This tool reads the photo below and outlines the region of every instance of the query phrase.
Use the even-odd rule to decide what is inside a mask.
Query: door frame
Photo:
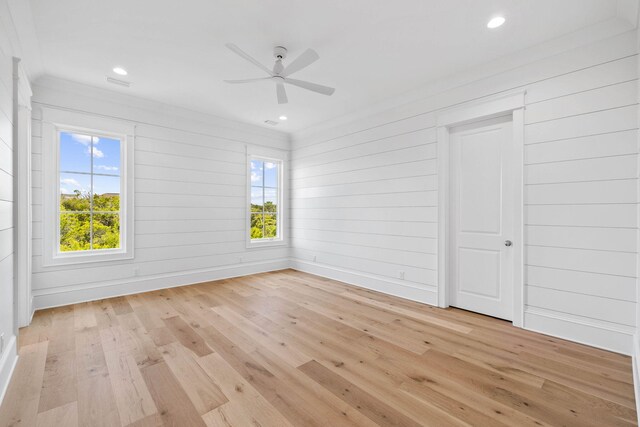
[[[437,135],[438,191],[438,307],[447,308],[450,302],[448,276],[450,265],[450,208],[449,204],[450,192],[450,134],[453,127],[511,114],[513,130],[514,157],[518,160],[514,166],[515,186],[514,204],[513,269],[514,298],[513,311],[513,326],[524,327],[524,256],[525,252],[524,225],[524,125],[525,91],[512,91],[466,103],[440,111],[436,117]]]

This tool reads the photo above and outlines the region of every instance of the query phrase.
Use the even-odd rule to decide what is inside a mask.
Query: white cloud
[[[104,153],[96,147],[100,140],[99,138],[87,135],[71,133],[71,138],[78,143],[86,147],[86,154],[89,155],[93,152],[93,157],[100,158],[104,157]],[[93,137],[93,147],[91,143]]]
[[[80,183],[76,180],[72,178],[66,178],[60,180],[61,184],[70,185],[76,187],[81,187]]]
[[[264,164],[266,169],[272,169],[276,167],[277,165],[274,163],[269,163],[265,162]]]
[[[92,147],[87,147],[87,154],[91,154],[89,153],[93,152],[93,157],[97,158],[101,158],[104,157],[104,153],[96,147],[94,146]]]
[[[88,135],[77,134],[73,133],[71,136],[73,140],[85,146],[86,146],[90,145],[92,137]]]
[[[261,174],[259,174],[255,172],[251,172],[251,182],[257,182],[261,180]]]
[[[119,169],[119,168],[115,166],[97,165],[96,164],[95,168],[100,170],[107,171],[118,171]]]
[[[66,194],[72,194],[75,190],[79,190],[82,192],[87,192],[89,188],[86,188],[75,179],[71,178],[64,178],[60,180],[60,189],[61,193]]]

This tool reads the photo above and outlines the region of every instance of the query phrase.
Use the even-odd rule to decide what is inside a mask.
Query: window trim
[[[134,189],[133,164],[135,127],[127,122],[69,111],[47,108],[43,108],[43,261],[43,267],[121,260],[134,258]],[[120,179],[120,248],[66,252],[61,252],[59,247],[60,183],[60,157],[59,134],[64,131],[83,132],[91,135],[117,138],[121,140]]]
[[[262,155],[258,153],[247,153],[247,181],[246,190],[247,194],[246,213],[246,224],[245,235],[247,248],[255,248],[286,245],[284,224],[285,222],[285,208],[284,189],[285,159],[273,157],[272,155]],[[251,161],[256,160],[278,164],[278,186],[277,190],[278,198],[278,204],[276,212],[277,216],[277,238],[251,239],[251,189],[252,185],[251,178]]]

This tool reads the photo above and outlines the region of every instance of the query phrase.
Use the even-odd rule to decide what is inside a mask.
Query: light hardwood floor
[[[32,325],[20,332],[20,358],[6,398],[0,409],[0,426],[292,426],[417,426],[421,425],[526,426],[566,425],[585,426],[635,425],[636,417],[630,358],[511,327],[510,323],[455,309],[443,310],[289,270],[61,307],[37,312]]]

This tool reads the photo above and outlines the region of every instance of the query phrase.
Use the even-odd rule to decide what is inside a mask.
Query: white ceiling
[[[228,0],[30,0],[40,58],[32,58],[42,63],[42,73],[253,124],[286,114],[290,119],[276,128],[285,131],[295,131],[360,109],[419,87],[431,81],[617,16],[619,0]],[[279,106],[276,101],[274,84],[268,81],[251,85],[227,85],[221,80],[262,77],[262,72],[225,48],[227,42],[235,43],[270,68],[273,64],[272,49],[276,44],[289,48],[289,61],[310,46],[320,54],[320,60],[292,77],[336,87],[335,95],[327,97],[288,86],[289,104]],[[117,65],[127,68],[131,85],[127,90],[105,82],[105,76],[118,77],[110,71]],[[486,22],[497,13],[507,17],[506,25],[496,30],[487,30]]]

